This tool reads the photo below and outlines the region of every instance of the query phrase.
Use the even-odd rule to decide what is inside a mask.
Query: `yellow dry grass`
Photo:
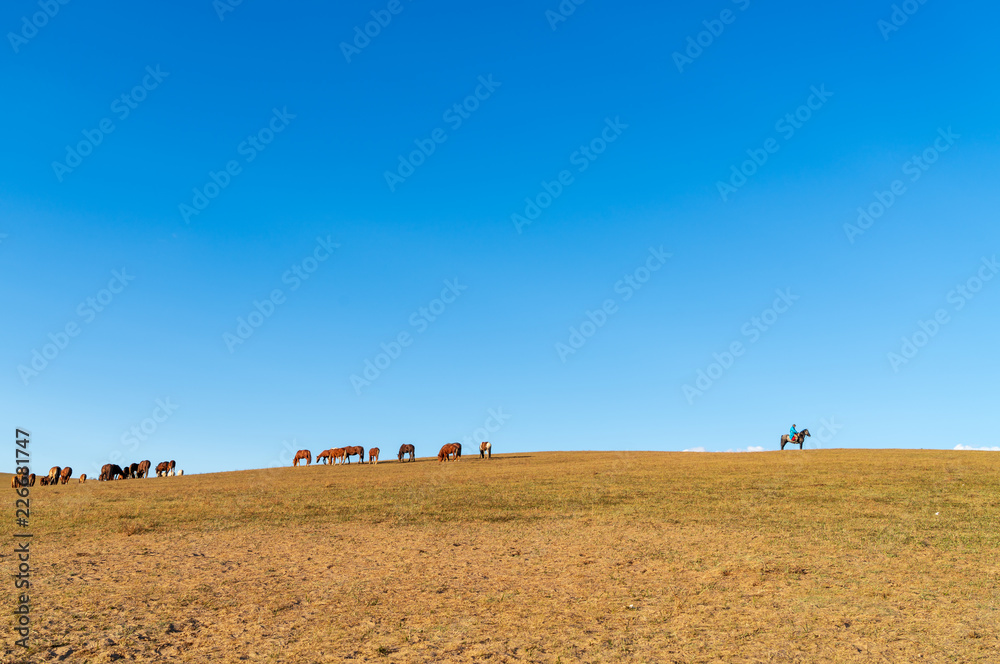
[[[32,489],[33,647],[24,653],[7,630],[2,661],[145,662],[1000,662],[999,454],[889,450],[809,450],[748,454],[634,453],[546,453],[463,459],[459,462],[306,467],[36,488]],[[14,564],[11,545],[4,547],[3,564],[8,573]],[[14,501],[3,535],[10,543]]]

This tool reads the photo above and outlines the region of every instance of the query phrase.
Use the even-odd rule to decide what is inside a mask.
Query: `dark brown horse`
[[[480,449],[480,458],[491,459],[491,443],[487,442],[481,442]]]
[[[296,454],[293,460],[293,467],[299,465],[300,460],[305,460],[306,465],[310,465],[312,461],[312,456],[310,450],[299,450]]]
[[[36,481],[36,475],[32,472],[28,477],[28,486],[34,486]]]
[[[800,450],[802,449],[805,437],[812,437],[808,429],[803,429],[793,440],[788,434],[782,435],[780,442],[782,451],[784,449],[786,444],[800,444]]]
[[[64,467],[60,474],[60,484],[67,484],[71,478],[73,472],[71,467]]]
[[[414,445],[410,444],[402,444],[399,450],[398,459],[401,463],[403,461],[404,455],[409,455],[409,461],[415,461],[415,449]]]
[[[364,450],[363,446],[349,446],[344,448],[344,452],[346,463],[350,464],[350,457],[353,455],[357,455],[359,459],[359,463],[364,463]]]
[[[49,477],[47,476],[42,476],[39,480],[39,484],[42,486],[46,486],[49,485]]]
[[[151,466],[151,462],[148,460],[144,460],[138,463],[138,478],[144,478],[148,477],[149,470]]]
[[[139,474],[139,463],[134,462],[128,466],[128,473],[131,478],[136,478],[140,477]]]

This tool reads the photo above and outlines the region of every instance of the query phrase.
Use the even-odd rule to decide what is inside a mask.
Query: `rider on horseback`
[[[796,429],[796,424],[795,426],[794,422],[790,429],[790,442],[797,443],[797,437],[799,434]]]

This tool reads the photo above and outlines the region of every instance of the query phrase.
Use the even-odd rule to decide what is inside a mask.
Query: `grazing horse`
[[[28,477],[28,486],[34,486],[36,481],[36,475],[32,472]]]
[[[137,477],[142,478],[147,478],[151,464],[150,460],[144,460],[140,462],[139,461],[137,470],[138,472]]]
[[[48,476],[42,476],[39,481],[39,482],[41,486],[45,486],[49,485],[49,480]]]
[[[321,463],[321,461],[324,463],[330,463],[332,459],[331,460],[332,449],[327,449],[317,455],[316,460],[317,464]]]
[[[378,447],[374,447],[369,449],[369,464],[377,464],[379,456],[380,449]]]
[[[20,480],[25,476],[23,474],[15,473],[12,477],[11,484],[12,488],[20,488],[27,483]]]
[[[67,484],[71,478],[73,472],[71,467],[64,467],[60,474],[60,484]]]
[[[123,474],[124,479],[128,479],[131,478],[131,469],[130,465],[126,464],[127,465],[122,466]]]
[[[139,464],[134,462],[128,466],[128,473],[131,478],[139,478]]]
[[[439,462],[450,460],[453,454],[456,460],[460,457],[461,451],[461,446],[459,443],[445,444],[439,452],[438,457]]]
[[[48,474],[48,484],[53,485],[58,484],[59,479],[62,468],[57,466],[51,468]]]
[[[491,443],[487,442],[481,442],[480,449],[480,459],[484,458],[491,459]]]
[[[782,435],[780,442],[781,450],[784,450],[786,444],[800,444],[800,451],[803,447],[804,439],[806,437],[812,437],[808,429],[803,429],[797,436],[794,440],[787,434]]]
[[[157,477],[166,476],[170,466],[169,462],[164,461],[157,464],[155,470]]]
[[[404,455],[409,455],[409,461],[415,461],[415,449],[414,445],[410,444],[402,444],[399,450],[398,459],[401,463],[403,461]]]
[[[300,460],[305,460],[306,465],[310,465],[312,461],[312,456],[310,450],[299,450],[296,454],[293,460],[293,467],[298,467]]]
[[[121,467],[116,464],[110,464],[109,474],[107,479],[110,480],[125,479],[124,471]]]
[[[364,450],[363,446],[349,446],[344,449],[344,454],[346,461],[346,463],[350,464],[350,457],[353,455],[357,455],[359,459],[359,463],[364,463]]]
[[[79,479],[79,483],[85,483],[87,477],[86,473],[82,473],[84,474],[81,474]]]
[[[345,448],[333,448],[330,450],[331,454],[331,461],[335,466],[338,459],[339,459],[342,465],[346,461],[345,456]]]

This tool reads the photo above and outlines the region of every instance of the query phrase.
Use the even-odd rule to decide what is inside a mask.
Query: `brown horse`
[[[316,463],[330,463],[332,459],[332,449],[327,449],[318,454],[316,458]]]
[[[456,460],[460,457],[461,451],[461,446],[459,443],[445,444],[439,452],[438,457],[439,462],[449,461],[454,454]]]
[[[36,481],[36,476],[33,472],[28,477],[28,486],[34,486]]]
[[[166,476],[170,469],[170,462],[164,461],[157,464],[155,470],[157,477]]]
[[[79,479],[79,483],[85,483],[87,477],[86,473],[82,473],[84,474],[81,474]]]
[[[147,478],[151,464],[150,460],[144,460],[138,463],[138,472],[137,477],[142,478]]]
[[[41,486],[45,486],[49,485],[49,480],[48,476],[42,476],[39,480],[40,487]]]
[[[369,464],[377,464],[379,456],[380,449],[378,447],[374,447],[369,449]]]
[[[11,487],[16,489],[26,485],[26,482],[22,482],[21,479],[24,477],[23,474],[19,474],[15,473],[12,477],[11,483]]]
[[[398,461],[402,462],[405,455],[409,455],[409,461],[415,461],[415,449],[414,445],[410,444],[402,444],[399,450],[398,457]]]
[[[61,471],[62,471],[61,467],[56,466],[51,468],[48,474],[48,484],[53,485],[58,484],[59,479]]]
[[[353,455],[357,455],[359,459],[359,463],[364,463],[364,450],[363,446],[349,446],[344,448],[344,454],[346,461],[346,463],[350,464],[350,457]]]
[[[800,444],[800,450],[802,449],[805,437],[812,437],[808,429],[803,429],[793,440],[788,434],[782,435],[780,442],[782,451],[784,449],[786,444]]]
[[[487,442],[481,442],[480,449],[480,459],[484,458],[491,459],[491,443]]]
[[[346,461],[345,456],[345,448],[334,448],[330,450],[331,454],[331,462],[335,465],[338,459],[339,459],[342,465]]]
[[[128,466],[128,473],[131,478],[139,478],[139,463],[134,462]]]
[[[67,484],[71,478],[73,472],[71,467],[64,467],[60,474],[60,484]]]
[[[310,450],[299,450],[296,454],[293,460],[293,467],[298,466],[300,461],[301,460],[305,460],[306,465],[310,465],[312,460],[312,456]]]

